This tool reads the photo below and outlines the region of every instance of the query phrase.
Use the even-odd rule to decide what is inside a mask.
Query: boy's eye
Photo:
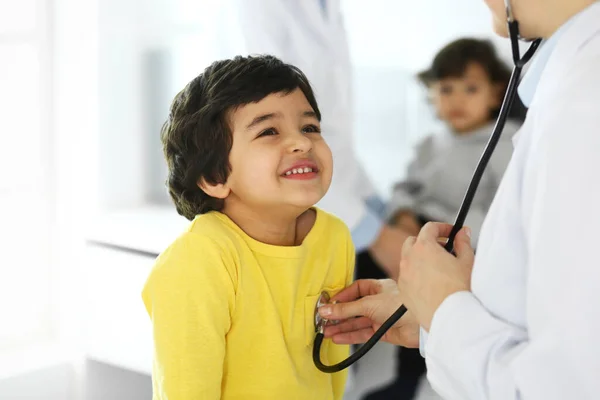
[[[445,94],[449,94],[453,92],[452,86],[448,85],[442,85],[440,88],[440,93]]]
[[[466,88],[467,93],[474,94],[472,93],[477,93],[479,89],[476,85],[468,85]]]
[[[269,136],[277,135],[277,131],[273,128],[268,128],[270,129],[263,130],[258,136],[258,137]]]
[[[307,125],[302,129],[303,133],[320,133],[321,131],[319,127],[313,124],[309,124],[311,125]]]

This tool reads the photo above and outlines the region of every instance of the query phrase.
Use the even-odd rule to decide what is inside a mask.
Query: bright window
[[[50,65],[48,57],[48,40],[45,12],[47,4],[40,0],[0,0],[0,322],[0,353],[19,348],[48,337],[50,333],[50,222],[53,218],[49,190],[51,186],[50,149],[51,137],[49,111]]]

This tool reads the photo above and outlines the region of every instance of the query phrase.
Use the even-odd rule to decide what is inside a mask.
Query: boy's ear
[[[212,184],[207,182],[203,176],[197,182],[198,187],[204,191],[208,195],[215,198],[224,199],[229,195],[230,189],[227,185],[227,183],[221,184],[222,183],[216,184]]]

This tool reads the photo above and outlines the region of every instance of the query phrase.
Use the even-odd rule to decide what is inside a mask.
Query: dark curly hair
[[[228,123],[228,114],[241,106],[259,101],[273,93],[290,93],[299,88],[303,93],[319,119],[321,115],[312,89],[306,76],[297,68],[269,55],[259,55],[246,57],[238,56],[234,58],[215,62],[190,82],[175,97],[171,106],[169,116],[161,131],[161,139],[168,168],[167,187],[179,214],[191,220],[197,215],[214,210],[220,211],[224,204],[223,200],[209,196],[197,185],[202,177],[209,184],[225,183],[231,171],[229,156],[233,140],[231,128]]]
[[[424,85],[428,86],[437,81],[448,78],[459,78],[463,76],[469,64],[476,63],[483,67],[491,81],[496,84],[500,84],[502,88],[502,93],[505,93],[511,76],[511,71],[504,61],[500,59],[494,46],[491,41],[483,39],[467,38],[461,38],[448,44],[440,50],[434,58],[431,66],[426,70],[419,73],[417,77]],[[497,116],[500,109],[492,110],[492,116]]]

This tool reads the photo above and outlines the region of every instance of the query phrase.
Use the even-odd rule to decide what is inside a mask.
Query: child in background
[[[395,185],[388,207],[388,214],[392,223],[415,235],[428,220],[453,222],[481,154],[493,130],[510,76],[510,70],[499,58],[491,42],[477,39],[460,39],[447,45],[436,55],[430,68],[417,76],[427,88],[439,119],[445,123],[445,130],[428,136],[417,146],[415,158],[409,166],[405,180]],[[489,165],[483,177],[465,224],[472,229],[473,245],[476,245],[480,228],[512,154],[512,138],[520,126],[521,121],[509,119]]]
[[[437,54],[430,68],[418,75],[419,79],[427,88],[438,117],[446,125],[444,130],[428,136],[416,147],[415,157],[409,166],[405,180],[395,185],[387,210],[390,223],[404,230],[410,235],[416,236],[423,225],[430,220],[452,223],[458,211],[481,154],[493,130],[510,76],[510,70],[499,58],[493,46],[489,41],[465,38],[450,43]],[[515,108],[510,114],[516,118],[507,121],[504,131],[482,179],[465,224],[472,229],[473,246],[476,245],[481,225],[490,206],[512,153],[512,137],[519,127],[524,116],[523,109]],[[417,349],[400,348],[398,354],[396,380],[391,384],[367,395],[364,400],[382,400],[390,398],[412,399],[426,369],[425,362]],[[359,260],[357,266],[358,278],[386,279],[384,271],[374,263],[365,263]]]
[[[332,177],[332,155],[320,132],[320,111],[308,81],[301,71],[270,56],[242,57],[216,62],[188,84],[174,99],[168,120],[162,129],[162,140],[169,171],[168,188],[179,213],[192,221],[188,229],[159,256],[143,290],[143,301],[152,320],[155,346],[153,374],[154,400],[244,399],[342,399],[347,373],[326,374],[319,371],[312,362],[312,346],[315,334],[314,313],[318,297],[323,290],[332,295],[349,284],[353,278],[354,250],[348,229],[341,220],[313,206],[327,193]],[[348,356],[349,348],[328,342],[322,347],[322,356],[326,363],[336,363]]]

